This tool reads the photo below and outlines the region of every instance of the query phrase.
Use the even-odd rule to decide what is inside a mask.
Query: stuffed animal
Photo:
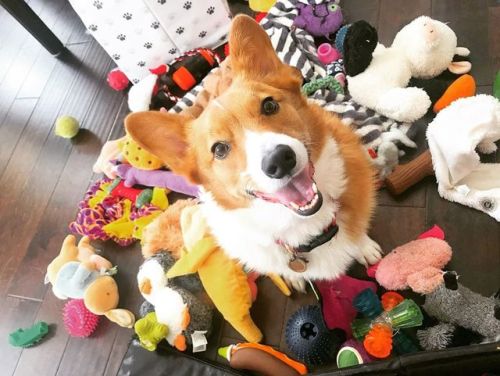
[[[203,344],[199,350],[198,337],[206,344],[205,335],[209,335],[211,329],[213,312],[211,307],[202,302],[189,291],[200,290],[200,283],[196,276],[181,277],[170,280],[166,278],[166,274],[175,262],[174,258],[167,252],[163,252],[146,259],[140,268],[137,277],[140,292],[147,302],[143,310],[149,312],[154,310],[157,324],[166,326],[167,330],[165,338],[169,344],[181,351],[185,351],[188,346],[193,347],[195,352],[204,350]],[[146,331],[146,327],[141,327],[138,335],[143,337],[140,341],[148,344],[150,352],[155,349],[157,343],[151,338],[144,342],[145,332],[149,338],[152,330]],[[155,325],[150,326],[155,331],[163,326]],[[152,321],[151,316],[148,321]]]
[[[90,244],[87,238],[83,238],[76,246],[76,238],[72,235],[68,235],[64,241],[60,253],[47,267],[46,282],[51,283],[54,294],[60,299],[83,299],[86,308],[91,312],[97,315],[104,315],[113,322],[125,327],[132,327],[135,320],[133,313],[124,309],[117,309],[119,298],[118,286],[112,277],[116,272],[116,268],[111,268],[111,263],[97,254],[94,248]]]
[[[412,122],[422,117],[427,111],[431,104],[430,98],[424,90],[416,87],[407,87],[411,77],[424,78],[433,78],[447,69],[454,73],[459,74],[467,73],[470,69],[470,62],[452,62],[455,54],[465,56],[469,54],[469,50],[462,47],[457,47],[457,39],[455,34],[446,24],[422,15],[407,25],[396,35],[392,46],[386,47],[381,44],[377,44],[378,38],[376,30],[364,21],[359,21],[353,24],[347,29],[344,44],[344,59],[349,91],[355,101],[397,121]]]
[[[382,259],[376,267],[375,278],[383,287],[398,290],[409,288],[418,293],[425,294],[425,303],[422,307],[428,314],[441,322],[450,325],[441,325],[419,331],[420,344],[426,349],[431,350],[441,349],[464,341],[454,337],[462,336],[467,333],[466,337],[476,341],[478,337],[483,341],[490,342],[500,339],[500,302],[496,296],[488,298],[474,292],[458,283],[456,272],[443,272],[442,270],[451,258],[451,247],[440,238],[444,238],[444,232],[436,227],[421,235],[419,239],[398,247]],[[458,327],[466,329],[461,331]]]
[[[187,182],[185,178],[170,171],[162,170],[154,170],[154,171],[139,169],[128,164],[121,164],[116,167],[116,172],[119,177],[124,180],[125,186],[130,187],[136,185],[140,185],[148,187],[156,187],[167,188],[172,191],[195,197],[198,197],[198,187]]]
[[[220,63],[220,58],[214,51],[204,48],[188,51],[168,65],[161,65],[155,69],[151,70],[151,74],[144,78],[130,89],[128,101],[129,108],[132,112],[152,110],[158,110],[161,108],[170,108],[183,96],[196,85],[200,83],[205,76]]]
[[[403,290],[409,288],[420,293],[429,293],[442,283],[442,270],[447,263],[451,260],[452,254],[451,248],[447,242],[441,239],[433,237],[425,237],[410,242],[398,247],[384,257],[376,266],[375,278],[380,285],[389,290]]]
[[[318,37],[322,36],[328,38],[332,34],[333,34],[342,26],[343,20],[342,10],[339,4],[341,0],[336,0],[332,1],[326,1],[316,4],[306,4],[298,1],[296,6],[298,13],[294,20],[294,26],[303,29],[312,35]]]
[[[485,95],[479,95],[472,97],[459,99],[441,111],[429,125],[427,129],[427,138],[440,196],[453,202],[457,202],[481,211],[500,221],[500,163],[482,163],[478,151],[487,154],[495,153],[497,149],[495,142],[500,140],[500,101],[493,96]]]
[[[247,276],[240,265],[235,261],[229,258],[209,234],[205,220],[201,212],[201,208],[197,205],[183,209],[181,216],[181,225],[185,248],[187,250],[167,273],[167,279],[197,272],[207,293],[219,311],[230,324],[249,342],[259,342],[262,338],[262,334],[251,318],[250,313],[252,302],[251,290],[248,285]]]
[[[474,292],[457,282],[458,276],[455,272],[446,272],[443,276],[443,282],[432,292],[426,295],[425,302],[423,308],[428,314],[441,322],[450,324],[464,328],[482,335],[481,342],[495,342],[500,340],[500,314],[499,305],[500,301],[496,296],[490,297],[486,297]],[[425,342],[425,331],[419,333],[420,342]],[[432,346],[429,340],[427,343],[432,349],[440,346]],[[450,343],[452,335],[449,335]]]

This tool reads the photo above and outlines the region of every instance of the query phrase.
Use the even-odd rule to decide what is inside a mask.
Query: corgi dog
[[[212,234],[227,254],[254,271],[264,274],[274,273],[283,276],[296,288],[302,290],[306,280],[333,279],[345,273],[354,260],[368,265],[380,260],[380,246],[366,235],[375,204],[375,173],[357,135],[335,116],[312,103],[301,93],[302,77],[297,69],[282,63],[277,56],[265,31],[251,17],[240,15],[234,18],[229,36],[232,83],[221,95],[211,101],[197,119],[186,115],[157,112],[140,112],[129,114],[125,121],[126,131],[140,146],[162,159],[171,170],[199,186],[203,211]]]

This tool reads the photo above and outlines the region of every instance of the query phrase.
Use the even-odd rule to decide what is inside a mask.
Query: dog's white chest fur
[[[301,217],[282,205],[255,199],[252,205],[248,208],[232,210],[225,210],[218,205],[209,192],[202,192],[203,210],[207,222],[219,244],[230,257],[238,260],[247,267],[262,274],[275,273],[290,279],[304,278],[311,279],[333,279],[344,273],[355,258],[361,260],[360,244],[353,244],[346,235],[342,225],[342,211],[337,200],[345,189],[346,181],[344,164],[335,142],[332,138],[326,144],[319,159],[316,163],[314,178],[324,201],[320,211],[309,217]],[[335,217],[340,229],[333,239],[309,252],[302,254],[308,261],[306,272],[300,273],[295,272],[289,268],[290,254],[276,241],[280,240],[293,247],[309,243],[311,239],[322,233]],[[366,239],[359,239],[362,244]]]

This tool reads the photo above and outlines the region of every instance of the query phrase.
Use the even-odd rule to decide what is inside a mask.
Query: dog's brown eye
[[[271,97],[267,97],[262,101],[261,108],[261,113],[265,115],[271,115],[277,113],[279,109],[279,105],[277,101],[276,101]]]
[[[224,142],[217,142],[212,146],[211,150],[214,155],[214,157],[218,159],[222,159],[226,158],[229,153],[230,149],[230,145]]]

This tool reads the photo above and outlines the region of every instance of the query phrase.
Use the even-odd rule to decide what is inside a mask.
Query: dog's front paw
[[[357,261],[364,265],[372,265],[378,262],[382,257],[382,250],[379,244],[366,235],[365,234],[365,238],[360,248],[360,256]]]
[[[285,282],[289,287],[290,288],[302,293],[306,293],[306,280],[303,278],[288,278],[284,277]]]

